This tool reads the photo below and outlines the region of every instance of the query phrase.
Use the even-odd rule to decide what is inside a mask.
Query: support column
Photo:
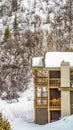
[[[34,70],[34,123],[36,123],[36,101],[37,97],[36,99],[37,91],[37,90],[36,86],[37,88],[36,84],[37,72],[37,70]]]
[[[70,67],[69,62],[62,62],[61,65],[61,87],[64,88],[61,92],[61,117],[68,116],[70,115],[70,91],[67,91],[66,88],[70,87]]]
[[[49,103],[50,99],[50,92],[49,83],[49,79],[50,71],[48,71],[48,122],[50,122],[50,101]]]

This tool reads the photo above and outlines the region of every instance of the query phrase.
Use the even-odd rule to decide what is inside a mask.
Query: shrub
[[[4,37],[4,42],[7,42],[11,36],[10,32],[9,27],[7,27],[5,28]]]
[[[10,125],[8,121],[3,119],[2,116],[1,112],[0,114],[0,130],[10,130]]]

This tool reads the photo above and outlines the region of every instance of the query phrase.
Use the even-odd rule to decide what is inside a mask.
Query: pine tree
[[[11,36],[11,35],[8,25],[5,29],[4,36],[4,42],[7,42]]]
[[[1,112],[0,114],[0,130],[10,130],[10,125],[8,121],[3,119],[2,116]]]
[[[17,17],[15,14],[14,22],[13,23],[13,27],[14,31],[17,31],[18,29]]]
[[[17,16],[15,14],[14,23],[13,21],[13,26],[14,36],[15,36],[19,35],[18,28]]]

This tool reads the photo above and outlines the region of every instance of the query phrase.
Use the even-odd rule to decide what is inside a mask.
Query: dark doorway
[[[56,121],[60,119],[61,113],[60,111],[51,111],[50,115],[51,119],[51,121]]]

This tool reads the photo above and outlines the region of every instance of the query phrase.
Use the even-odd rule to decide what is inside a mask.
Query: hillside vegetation
[[[31,69],[30,71],[31,65],[31,61],[32,57],[37,56],[42,56],[47,51],[73,51],[73,1],[71,0],[0,0],[0,91],[1,95],[0,95],[3,99],[5,98],[10,99],[19,97],[18,96],[18,92],[27,89],[28,83],[32,74]]]

